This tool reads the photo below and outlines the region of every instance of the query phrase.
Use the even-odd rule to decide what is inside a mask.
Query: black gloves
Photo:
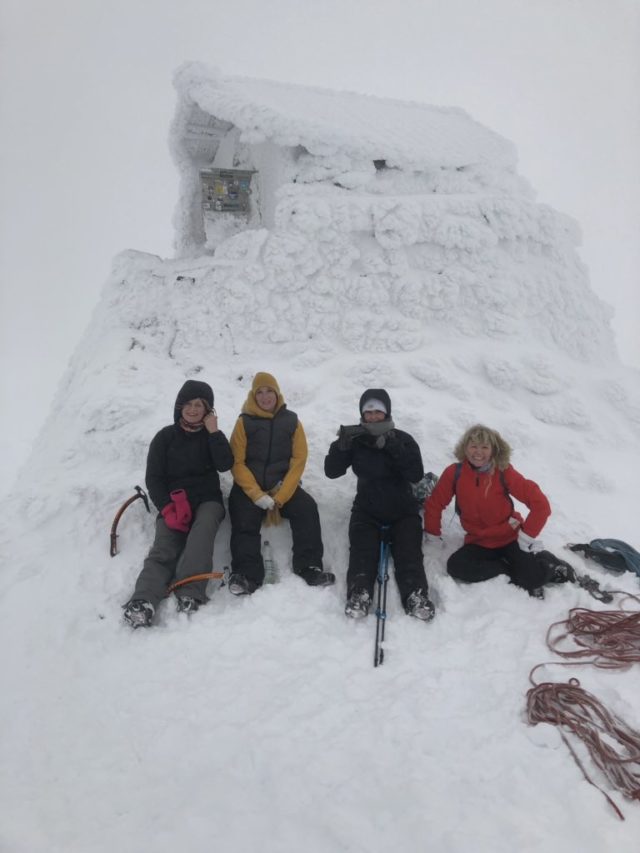
[[[350,450],[354,439],[357,438],[362,438],[364,443],[379,449],[386,449],[392,454],[396,451],[401,450],[401,444],[395,431],[391,430],[377,435],[365,426],[361,424],[345,426],[341,425],[338,432],[338,449],[343,451]]]
[[[368,433],[364,426],[358,424],[356,425],[345,426],[341,425],[338,432],[338,449],[343,451],[350,450],[354,437],[365,435]]]

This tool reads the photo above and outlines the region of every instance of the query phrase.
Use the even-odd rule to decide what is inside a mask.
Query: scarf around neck
[[[190,424],[185,421],[183,417],[180,417],[179,422],[180,427],[186,432],[193,433],[197,432],[203,429],[204,425],[203,420],[195,424]]]
[[[469,464],[472,469],[473,470],[480,473],[489,473],[494,467],[494,463],[492,459],[490,462],[483,466],[475,466],[470,463]]]
[[[361,421],[361,426],[365,428],[370,435],[377,436],[383,435],[386,433],[394,429],[394,422],[391,418],[385,420],[376,422],[367,422]]]

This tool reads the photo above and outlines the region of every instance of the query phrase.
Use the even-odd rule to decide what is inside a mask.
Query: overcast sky
[[[177,191],[177,174],[168,154],[167,135],[175,100],[171,81],[173,70],[185,60],[202,60],[230,74],[262,77],[459,107],[517,144],[521,172],[537,190],[539,199],[578,219],[584,233],[583,258],[590,268],[593,289],[616,308],[614,323],[623,360],[640,367],[640,57],[640,0],[303,0],[154,0],[3,0],[0,9],[0,174],[1,398],[5,415],[0,435],[3,458],[0,478],[10,478],[36,435],[57,384],[96,303],[113,255],[128,247],[168,256],[172,250],[171,218]]]

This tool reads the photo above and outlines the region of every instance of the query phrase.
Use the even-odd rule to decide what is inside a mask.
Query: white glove
[[[275,506],[275,502],[273,498],[268,494],[264,494],[258,499],[254,501],[255,505],[259,507],[264,510],[272,510]]]
[[[524,551],[532,553],[537,553],[543,550],[544,548],[543,542],[539,539],[535,539],[529,536],[521,530],[518,532],[518,546]]]

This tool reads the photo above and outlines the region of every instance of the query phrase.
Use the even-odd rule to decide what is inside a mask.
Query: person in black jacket
[[[325,475],[332,479],[344,475],[350,465],[358,478],[356,495],[352,508],[349,527],[350,555],[347,576],[347,600],[345,612],[350,617],[366,617],[370,608],[377,571],[382,528],[388,526],[396,578],[403,605],[407,614],[426,621],[434,617],[435,609],[429,598],[422,553],[422,528],[419,502],[414,495],[411,484],[419,482],[424,474],[420,450],[412,435],[396,429],[391,418],[391,401],[385,389],[368,389],[362,395],[359,405],[361,417],[359,428],[341,428],[338,439],[332,443],[325,460]]]
[[[124,619],[134,628],[150,625],[157,606],[165,595],[168,585],[173,581],[212,571],[213,543],[220,524],[225,514],[218,472],[229,471],[233,464],[233,455],[228,440],[218,427],[217,416],[213,407],[214,397],[211,387],[203,382],[189,379],[179,391],[174,408],[174,424],[160,430],[150,444],[147,460],[146,483],[151,499],[158,509],[155,538],[136,583],[134,593],[124,609]],[[176,592],[179,611],[194,612],[206,599],[206,579],[179,586]]]

